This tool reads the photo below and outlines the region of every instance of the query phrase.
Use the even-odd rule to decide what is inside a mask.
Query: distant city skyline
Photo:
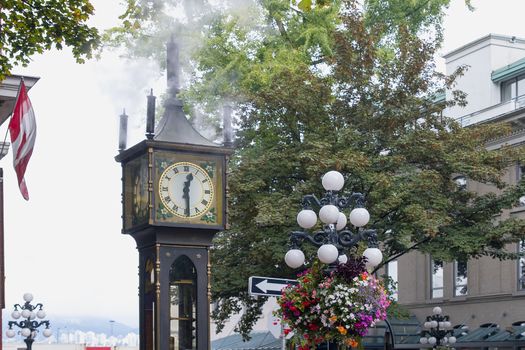
[[[124,336],[116,337],[118,336],[111,336],[105,333],[85,332],[79,330],[71,332],[66,331],[59,333],[58,337],[59,341],[57,343],[57,336],[54,334],[48,338],[35,340],[35,344],[73,344],[91,346],[118,346],[139,347],[139,333],[129,333]],[[21,335],[11,339],[3,337],[4,344],[8,344],[12,343],[17,344],[24,344]]]
[[[139,329],[113,320],[109,320],[101,318],[87,317],[77,317],[73,318],[54,316],[50,321],[50,327],[52,331],[52,336],[48,338],[43,337],[41,333],[37,335],[37,342],[44,343],[56,343],[58,338],[61,343],[85,344],[98,345],[104,345],[108,339],[113,338],[115,343],[125,343],[132,346],[133,335],[137,336],[136,341],[138,345],[138,337]],[[3,316],[4,323],[2,329],[2,335],[5,342],[12,342],[21,341],[22,337],[19,335],[12,339],[6,337],[7,324],[12,318],[8,312],[4,309]]]

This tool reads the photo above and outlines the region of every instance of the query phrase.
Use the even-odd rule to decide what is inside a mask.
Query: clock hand
[[[186,209],[185,207],[185,212],[186,216],[190,216],[190,194],[189,196],[190,188],[190,184],[193,179],[193,176],[190,172],[186,177],[187,182],[186,180],[184,183],[183,194],[183,199],[185,199]]]

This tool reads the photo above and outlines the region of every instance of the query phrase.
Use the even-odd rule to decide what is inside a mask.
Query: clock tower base
[[[190,229],[175,236],[172,229],[148,230],[134,234],[139,254],[139,278],[140,330],[140,350],[173,349],[210,349],[210,306],[211,298],[209,249],[214,232],[202,232],[197,236]]]

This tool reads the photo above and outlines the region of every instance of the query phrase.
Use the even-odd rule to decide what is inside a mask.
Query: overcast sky
[[[28,92],[35,111],[38,128],[36,144],[26,175],[30,198],[29,202],[24,201],[19,192],[12,166],[11,151],[0,163],[5,175],[6,302],[8,311],[14,303],[20,302],[24,292],[33,292],[36,302],[44,302],[50,319],[55,315],[97,316],[138,327],[138,301],[137,252],[132,238],[121,234],[121,167],[114,160],[117,150],[118,117],[124,106],[130,117],[129,147],[143,138],[147,86],[158,87],[158,75],[154,65],[129,65],[113,55],[104,55],[101,60],[78,66],[67,51],[49,53],[36,57],[27,68],[17,69],[13,73],[40,76],[39,82]],[[443,54],[489,33],[505,34],[525,38],[525,28],[522,17],[525,12],[525,2],[521,0],[472,0],[477,11],[471,12],[466,9],[463,0],[453,0],[445,24],[445,40]],[[92,21],[102,29],[115,23],[121,11],[120,1],[91,0],[98,12]],[[0,130],[3,139],[6,128],[5,124]]]

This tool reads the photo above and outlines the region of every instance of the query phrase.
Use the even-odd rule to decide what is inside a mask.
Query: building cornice
[[[33,86],[39,79],[39,77],[15,75],[10,75],[0,82],[0,125],[4,123],[8,119],[12,112],[14,107],[15,101],[18,91],[22,77],[24,78],[25,83],[27,90],[30,90]]]
[[[417,308],[427,308],[433,304],[439,304],[444,307],[448,306],[457,305],[458,303],[465,304],[472,304],[483,303],[519,300],[521,303],[525,298],[525,294],[499,293],[498,294],[475,296],[469,296],[458,298],[449,298],[429,299],[424,302],[406,303],[399,302],[400,305],[404,307]]]
[[[472,48],[486,41],[490,41],[491,39],[496,40],[503,41],[511,43],[516,43],[525,44],[525,39],[514,37],[516,36],[511,36],[491,33],[487,35],[466,44],[447,53],[442,56],[443,58],[448,59],[455,55]]]

